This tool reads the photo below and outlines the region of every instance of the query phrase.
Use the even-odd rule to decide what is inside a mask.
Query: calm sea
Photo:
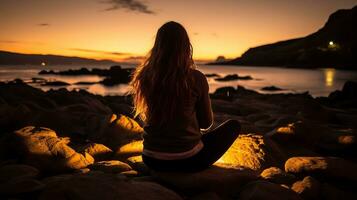
[[[244,80],[221,82],[215,81],[214,78],[208,78],[210,88],[210,92],[214,92],[217,88],[225,86],[235,86],[239,85],[264,93],[273,93],[260,90],[262,87],[274,85],[285,90],[278,92],[303,92],[308,91],[314,96],[326,96],[331,92],[341,88],[346,81],[351,80],[357,81],[357,71],[337,70],[331,68],[311,69],[296,69],[272,67],[250,67],[240,66],[198,65],[199,70],[206,74],[216,73],[221,76],[229,74],[237,74],[241,76],[251,75],[254,80]],[[7,81],[19,78],[33,86],[40,88],[46,91],[52,88],[61,88],[57,87],[42,86],[37,83],[32,83],[31,78],[43,78],[52,81],[56,80],[74,84],[65,88],[72,90],[84,89],[92,93],[103,95],[120,95],[125,94],[128,90],[128,86],[124,84],[112,87],[106,87],[100,84],[86,85],[75,85],[74,83],[82,81],[91,82],[98,82],[104,78],[92,75],[88,76],[68,76],[46,75],[38,75],[38,72],[43,69],[61,70],[74,69],[78,69],[83,67],[90,68],[109,68],[109,66],[79,66],[71,65],[61,66],[58,65],[54,66],[0,66],[0,81]],[[122,65],[123,68],[134,67],[136,65]]]

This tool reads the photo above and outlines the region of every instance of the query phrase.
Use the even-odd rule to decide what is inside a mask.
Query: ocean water
[[[326,96],[333,91],[342,88],[344,83],[349,80],[357,81],[357,71],[342,70],[338,70],[330,68],[311,69],[307,69],[271,67],[233,66],[207,65],[198,65],[196,68],[206,74],[216,73],[222,77],[229,74],[237,74],[240,76],[245,76],[249,75],[253,77],[253,80],[240,80],[221,82],[215,80],[215,77],[208,78],[211,93],[220,87],[229,86],[237,87],[239,85],[249,89],[255,90],[262,93],[278,93],[276,92],[270,92],[261,90],[262,87],[274,85],[285,90],[277,92],[281,93],[292,93],[309,91],[312,96]],[[94,94],[107,95],[124,95],[129,89],[128,85],[123,84],[112,87],[107,87],[100,84],[86,85],[77,85],[73,83],[85,81],[88,82],[98,82],[104,78],[95,75],[73,76],[43,75],[38,75],[38,72],[43,69],[50,70],[48,69],[57,70],[78,69],[83,67],[90,68],[108,68],[111,66],[89,66],[67,65],[39,66],[31,65],[29,66],[0,66],[0,81],[7,81],[19,78],[33,86],[45,90],[62,88],[63,87],[43,86],[39,83],[32,83],[32,78],[43,78],[52,81],[57,80],[69,83],[72,85],[65,87],[70,90],[75,90],[84,89]],[[122,65],[123,68],[130,68],[135,67],[135,65]]]

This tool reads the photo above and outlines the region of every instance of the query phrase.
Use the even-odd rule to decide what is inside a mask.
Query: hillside
[[[4,51],[0,51],[0,65],[23,65],[28,64],[35,65],[39,65],[43,62],[47,64],[103,64],[108,65],[117,64],[117,63],[111,60],[99,60],[77,57],[73,57],[54,55],[31,54],[24,54]]]
[[[357,69],[357,5],[351,9],[339,10],[332,14],[324,26],[320,30],[305,37],[293,39],[251,48],[242,55],[242,56],[229,61],[212,63],[215,64],[240,65],[269,66],[303,67],[329,67],[342,68]]]

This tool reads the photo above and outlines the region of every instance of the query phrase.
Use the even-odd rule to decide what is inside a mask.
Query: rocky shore
[[[128,83],[130,80],[130,76],[134,69],[132,68],[123,69],[120,65],[115,65],[113,66],[112,66],[108,69],[101,69],[97,68],[89,69],[85,68],[77,69],[72,69],[61,71],[46,70],[42,70],[37,74],[42,75],[61,75],[70,76],[91,75],[95,75],[105,77],[102,81],[98,82],[98,83],[102,84],[106,86],[111,86],[119,84]],[[68,84],[68,83],[63,82],[57,83],[58,81],[56,82],[46,82],[42,85],[58,86],[62,86]],[[84,84],[86,85],[91,84],[95,84],[96,82],[79,82],[75,84]]]
[[[172,200],[189,199],[193,200],[212,199],[356,199],[357,171],[357,147],[356,143],[357,125],[357,82],[347,82],[342,90],[331,93],[330,97],[314,98],[307,93],[297,94],[261,94],[241,87],[235,88],[231,87],[221,88],[211,95],[215,118],[215,125],[231,118],[239,120],[242,125],[242,133],[229,150],[214,166],[201,172],[192,174],[174,173],[162,173],[149,170],[141,160],[142,142],[141,135],[143,132],[142,123],[132,117],[131,96],[106,96],[94,95],[85,91],[69,91],[65,89],[42,91],[17,80],[0,84],[0,199],[139,199]]]

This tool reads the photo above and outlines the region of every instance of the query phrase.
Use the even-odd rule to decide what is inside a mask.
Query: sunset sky
[[[221,55],[230,58],[239,56],[250,47],[306,35],[315,31],[322,27],[329,15],[338,9],[345,8],[351,8],[357,4],[357,0],[213,0],[71,0],[0,0],[0,50],[27,53],[54,54],[86,57],[100,59],[112,59],[118,61],[131,61],[146,55],[153,43],[156,31],[163,23],[172,20],[182,23],[186,28],[190,36],[194,50],[194,58],[198,60],[212,60]]]

